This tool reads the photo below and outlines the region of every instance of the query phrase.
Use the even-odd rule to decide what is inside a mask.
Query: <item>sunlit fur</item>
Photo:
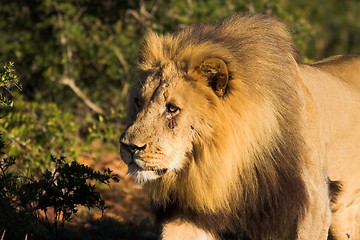
[[[165,174],[153,179],[142,177],[138,180],[148,193],[160,220],[165,223],[174,219],[192,224],[216,237],[223,231],[237,232],[242,228],[252,239],[294,239],[304,237],[314,229],[314,239],[326,238],[330,222],[328,182],[323,161],[312,159],[312,143],[307,143],[310,134],[306,133],[306,113],[309,102],[307,93],[302,93],[304,87],[301,83],[297,58],[288,31],[284,24],[272,18],[261,15],[237,15],[213,24],[201,24],[185,28],[171,35],[159,35],[153,32],[147,34],[139,55],[141,88],[135,93],[143,98],[144,104],[133,116],[132,123],[121,138],[127,143],[147,145],[144,153],[149,154],[148,164],[158,164],[169,169]],[[198,71],[199,64],[210,58],[223,59],[229,69],[230,79],[224,95],[220,97],[215,94],[208,81]],[[164,107],[169,100],[177,102],[181,110],[173,130],[166,126]],[[156,161],[151,159],[154,149],[158,151],[156,156],[164,156]],[[322,219],[318,226],[312,226],[311,219]],[[320,212],[309,217],[309,212],[312,208]],[[317,191],[322,202],[313,194]],[[314,178],[308,181],[306,177]],[[320,208],[315,204],[322,204]]]

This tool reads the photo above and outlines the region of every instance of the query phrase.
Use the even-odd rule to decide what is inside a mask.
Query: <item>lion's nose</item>
[[[146,144],[145,144],[141,146],[136,145],[134,144],[126,143],[122,141],[120,142],[121,148],[125,149],[130,152],[133,153],[135,153],[137,151],[144,150],[146,148]]]

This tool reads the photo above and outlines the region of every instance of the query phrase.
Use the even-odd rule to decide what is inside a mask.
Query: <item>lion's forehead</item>
[[[165,97],[169,87],[169,83],[170,82],[159,79],[156,81],[152,81],[148,83],[143,85],[141,90],[141,94],[143,95],[146,100],[155,100],[159,98],[160,97]]]
[[[174,66],[174,64],[168,64],[158,69],[154,69],[152,73],[147,76],[144,80],[141,89],[141,94],[148,97],[154,97],[158,95],[166,95],[166,92],[172,89],[176,89],[178,82],[182,81],[187,78],[184,73]]]

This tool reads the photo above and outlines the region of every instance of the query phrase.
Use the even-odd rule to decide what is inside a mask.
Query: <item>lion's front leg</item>
[[[216,240],[220,238],[217,235],[198,227],[192,223],[187,221],[181,220],[177,220],[171,221],[164,224],[163,223],[160,239],[163,240]]]
[[[326,181],[324,180],[320,183],[315,183],[312,181],[308,181],[307,184],[309,195],[309,204],[306,212],[302,220],[299,224],[298,229],[297,240],[307,240],[311,239],[318,240],[324,240],[328,239],[328,234],[331,222],[331,213],[329,195]]]

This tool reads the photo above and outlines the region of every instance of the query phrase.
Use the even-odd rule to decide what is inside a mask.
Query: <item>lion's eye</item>
[[[180,110],[179,107],[178,107],[175,105],[171,103],[169,103],[166,105],[167,111],[167,112],[172,113],[176,113]]]
[[[140,98],[136,97],[134,100],[135,104],[137,108],[141,108],[142,106],[142,102]]]

